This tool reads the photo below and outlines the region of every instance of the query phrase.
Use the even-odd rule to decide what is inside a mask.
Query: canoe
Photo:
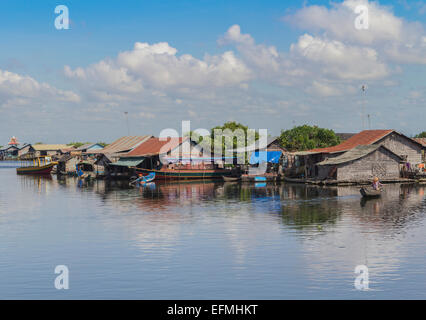
[[[236,177],[234,176],[222,176],[222,177],[225,182],[235,182],[241,180],[241,176]]]
[[[212,179],[221,178],[224,176],[228,176],[231,174],[231,170],[223,169],[204,169],[206,170],[198,169],[184,169],[180,170],[176,169],[163,169],[157,170],[151,169],[135,168],[136,173],[146,175],[146,174],[155,173],[155,180],[181,180],[204,179]]]
[[[376,198],[381,196],[382,190],[376,190],[370,187],[371,188],[362,187],[360,190],[361,195],[366,198]]]
[[[141,175],[140,177],[135,180],[131,182],[130,181],[130,185],[144,185],[150,182],[154,181],[156,175],[154,174],[156,173],[149,173],[149,174],[145,176]]]

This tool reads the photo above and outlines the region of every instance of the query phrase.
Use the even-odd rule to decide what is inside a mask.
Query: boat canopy
[[[137,166],[140,164],[146,159],[145,157],[141,157],[139,158],[132,158],[134,159],[126,158],[120,158],[117,162],[109,164],[112,165],[118,166],[133,167]]]
[[[275,163],[279,163],[280,158],[282,153],[282,151],[256,151],[251,154],[250,161],[249,163],[253,165],[254,164],[263,163],[261,162]]]

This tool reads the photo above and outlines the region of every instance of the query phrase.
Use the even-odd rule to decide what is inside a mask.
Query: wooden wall
[[[337,165],[337,180],[342,181],[349,181],[370,180],[375,176],[379,177],[379,179],[396,179],[400,177],[400,159],[396,156],[384,148],[379,148],[378,150],[360,159]],[[318,166],[318,179],[326,179],[334,166],[332,165]]]
[[[394,132],[382,139],[376,143],[383,145],[396,154],[405,157],[407,157],[407,161],[414,165],[418,164],[422,162],[422,147],[409,138],[405,137]]]

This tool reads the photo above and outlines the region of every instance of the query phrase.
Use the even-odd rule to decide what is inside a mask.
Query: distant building
[[[14,136],[13,136],[8,143],[9,146],[16,146],[16,147],[21,143],[19,143],[17,138]]]
[[[10,146],[4,148],[0,150],[0,160],[8,160],[15,159],[18,157],[18,153],[19,149],[18,147],[14,145],[10,145]]]
[[[38,144],[34,145],[31,146],[34,150],[34,155],[35,157],[44,156],[50,156],[59,155],[63,152],[60,150],[68,149],[69,147],[68,145],[62,144]]]
[[[101,144],[97,143],[89,143],[76,148],[76,151],[79,151],[83,153],[90,154],[94,154],[99,152],[99,151],[104,149],[104,148]]]

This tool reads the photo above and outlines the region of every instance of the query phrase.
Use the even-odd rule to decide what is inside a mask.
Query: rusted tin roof
[[[148,140],[144,142],[137,147],[133,150],[126,154],[125,157],[152,156],[162,154],[174,149],[182,143],[186,138],[159,138],[153,137]]]
[[[414,140],[421,144],[425,147],[426,147],[426,138],[414,138]]]
[[[146,135],[144,136],[125,136],[120,138],[107,146],[103,149],[98,151],[100,152],[99,153],[111,154],[123,152],[127,152],[132,150],[144,142],[152,137],[151,135]]]
[[[364,130],[338,145],[330,147],[324,148],[320,148],[309,150],[309,152],[318,153],[333,153],[346,151],[354,148],[360,145],[370,145],[374,143],[395,131],[393,130]]]

